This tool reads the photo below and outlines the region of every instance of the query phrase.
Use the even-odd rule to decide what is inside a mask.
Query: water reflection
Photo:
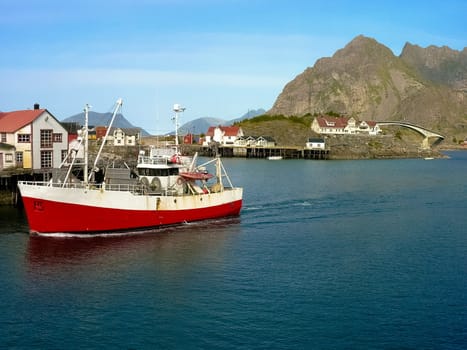
[[[31,272],[47,269],[57,272],[61,270],[80,269],[100,269],[129,268],[147,264],[148,260],[158,265],[178,266],[182,268],[186,265],[212,258],[218,254],[239,230],[240,218],[230,218],[226,219],[207,221],[136,233],[118,234],[113,235],[79,236],[64,235],[51,237],[34,235],[30,236],[27,249],[27,259]]]

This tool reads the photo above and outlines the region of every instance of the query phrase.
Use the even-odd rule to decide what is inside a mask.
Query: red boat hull
[[[49,201],[42,199],[39,207],[35,198],[23,197],[23,201],[30,228],[30,233],[55,233],[59,232],[70,233],[89,233],[127,231],[151,228],[180,223],[234,216],[238,216],[242,206],[242,199],[235,201],[214,206],[201,208],[178,210],[129,210],[72,204],[68,203]]]

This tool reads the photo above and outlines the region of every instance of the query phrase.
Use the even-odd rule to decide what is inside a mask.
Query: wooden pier
[[[202,147],[196,151],[198,151],[200,155],[211,157],[219,154],[222,157],[233,157],[250,158],[265,159],[269,157],[281,157],[284,159],[304,159],[325,160],[329,159],[329,150],[315,149],[308,149],[289,147],[237,147],[215,146],[208,147]]]

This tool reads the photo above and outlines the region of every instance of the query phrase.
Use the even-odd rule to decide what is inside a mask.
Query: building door
[[[31,151],[29,150],[25,150],[23,153],[23,168],[27,169],[31,169],[32,167],[32,162]]]

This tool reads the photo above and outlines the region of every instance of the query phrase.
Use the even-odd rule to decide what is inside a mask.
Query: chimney
[[[34,106],[34,110],[38,110],[40,107],[39,103],[35,103]]]

